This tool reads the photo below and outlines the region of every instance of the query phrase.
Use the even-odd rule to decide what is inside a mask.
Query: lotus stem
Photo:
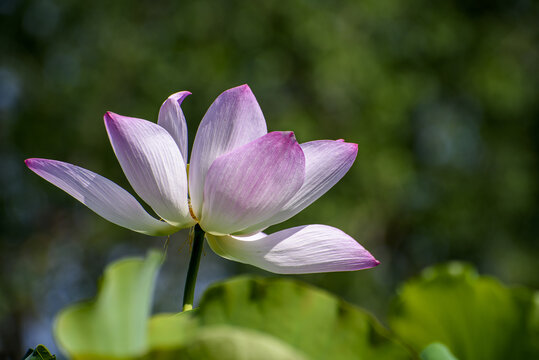
[[[193,308],[194,294],[196,282],[197,275],[198,271],[202,252],[205,233],[197,223],[194,228],[194,236],[190,260],[186,280],[183,301],[183,311],[191,310]]]

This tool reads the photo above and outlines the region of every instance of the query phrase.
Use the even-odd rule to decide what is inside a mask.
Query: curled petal
[[[189,186],[191,201],[195,213],[199,218],[202,210],[204,186],[207,172],[215,159],[267,133],[265,119],[253,93],[247,85],[244,85],[227,90],[218,96],[206,113],[200,124],[194,141],[190,163]]]
[[[205,231],[220,235],[238,232],[252,233],[261,230],[253,226],[273,216],[296,193],[303,183],[305,168],[305,161],[303,153],[292,132],[272,132],[257,139],[231,152],[216,159],[208,171],[204,189],[204,202],[200,224]]]
[[[307,225],[283,230],[270,235],[266,235],[262,233],[244,237],[236,236],[218,236],[207,234],[208,243],[215,253],[228,259],[252,265],[274,273],[285,274],[293,274],[360,270],[376,266],[380,263],[366,250],[352,238],[337,228],[323,225]]]
[[[167,99],[161,106],[158,117],[158,125],[159,125],[169,132],[180,150],[185,164],[188,164],[188,133],[186,120],[183,112],[181,108],[181,104],[186,97],[192,93],[186,91],[182,91],[171,95]]]
[[[194,221],[190,215],[187,199],[187,180],[186,167],[179,149],[170,134],[160,126],[145,120],[127,117],[108,112],[105,115],[105,124],[114,150],[122,168],[131,185],[144,201],[150,205],[158,215],[176,227],[186,227],[194,225]]]
[[[26,165],[35,173],[68,193],[99,215],[111,222],[134,231],[149,235],[166,235],[176,232],[178,228],[154,218],[147,213],[136,199],[125,190],[113,182],[93,172],[71,164],[53,160],[32,158],[25,160]]]
[[[283,207],[276,215],[260,226],[261,229],[271,225],[285,221],[298,213],[308,206],[324,194],[338,182],[348,171],[356,159],[358,148],[357,144],[343,142],[345,141],[319,140],[300,144],[305,156],[306,166],[304,183],[300,189]]]

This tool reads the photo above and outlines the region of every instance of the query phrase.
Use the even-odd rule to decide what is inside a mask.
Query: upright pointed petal
[[[305,166],[303,153],[292,132],[273,132],[259,138],[216,159],[207,173],[204,191],[204,202],[200,224],[205,231],[217,234],[232,234],[241,230],[254,232],[258,229],[251,229],[251,225],[261,222],[274,215],[299,189],[303,183]]]
[[[204,185],[207,171],[215,159],[267,133],[266,124],[261,110],[250,88],[246,84],[223,92],[210,107],[201,122],[194,141],[190,163],[189,186],[191,201],[195,214],[200,218],[202,207]]]
[[[258,267],[271,272],[283,274],[293,274],[360,270],[376,266],[380,263],[366,250],[352,238],[337,228],[323,225],[307,225],[283,230],[267,236],[261,233],[246,237],[232,236],[218,236],[207,234],[208,243],[217,254],[226,258]]]
[[[138,193],[140,197],[154,209],[156,213],[168,222],[177,227],[187,227],[193,225],[195,221],[190,217],[187,199],[187,177],[185,164],[179,149],[170,134],[164,129],[158,125],[145,120],[121,116],[107,111],[105,115],[105,124],[114,150],[124,172],[134,190]]]
[[[25,160],[26,165],[35,173],[71,195],[96,213],[112,223],[144,234],[157,236],[174,233],[179,229],[165,222],[159,221],[149,215],[135,198],[122,188],[113,182],[93,172],[71,164],[53,160],[32,158]]]
[[[308,142],[300,145],[304,153],[306,162],[305,179],[303,184],[299,191],[283,206],[282,210],[260,227],[262,229],[268,226],[282,222],[297,214],[324,194],[338,182],[348,171],[356,159],[358,148],[357,144],[342,141],[322,140]]]
[[[192,93],[186,91],[182,91],[171,95],[167,99],[161,106],[158,117],[158,125],[159,125],[169,132],[180,150],[185,164],[188,164],[188,133],[186,120],[180,105],[186,97]]]

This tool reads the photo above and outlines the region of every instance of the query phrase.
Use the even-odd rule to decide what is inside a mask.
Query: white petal
[[[308,206],[324,194],[338,182],[348,171],[354,162],[357,155],[357,144],[342,141],[324,140],[319,140],[300,144],[305,156],[305,179],[303,184],[299,191],[283,206],[282,210],[264,223],[259,225],[260,229],[285,221],[298,213]]]
[[[158,125],[145,120],[121,116],[107,111],[105,115],[105,123],[113,148],[125,174],[133,188],[145,202],[149,204],[159,216],[176,227],[185,227],[192,226],[195,222],[190,216],[187,198],[187,180],[186,167],[179,149],[170,134],[164,129]]]
[[[38,175],[65,191],[102,217],[115,224],[148,235],[165,235],[173,233],[179,229],[165,222],[159,221],[150,216],[133,196],[113,182],[89,170],[67,163],[53,160],[32,158],[25,161],[28,167]]]
[[[352,238],[340,230],[329,226],[321,225],[307,225],[283,230],[267,236],[262,233],[244,237],[234,236],[215,236],[211,234],[206,234],[209,245],[217,254],[228,259],[252,265],[274,273],[287,274],[312,273],[342,271],[351,271],[370,268],[380,264],[371,254]]]
[[[167,99],[161,106],[158,117],[158,125],[159,125],[169,132],[180,150],[185,164],[188,162],[188,133],[186,120],[183,112],[181,108],[181,104],[186,97],[192,93],[186,91],[182,91],[171,95]]]
[[[254,95],[246,84],[228,90],[219,95],[208,110],[200,124],[195,138],[190,162],[189,187],[192,206],[196,216],[200,218],[202,210],[203,195],[206,173],[215,159],[267,133],[267,129],[263,115]]]

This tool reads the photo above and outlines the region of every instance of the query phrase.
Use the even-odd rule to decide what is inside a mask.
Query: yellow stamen
[[[192,218],[198,223],[199,223],[199,219],[196,216],[192,208],[191,204],[191,200],[189,198],[188,200],[189,212]]]

